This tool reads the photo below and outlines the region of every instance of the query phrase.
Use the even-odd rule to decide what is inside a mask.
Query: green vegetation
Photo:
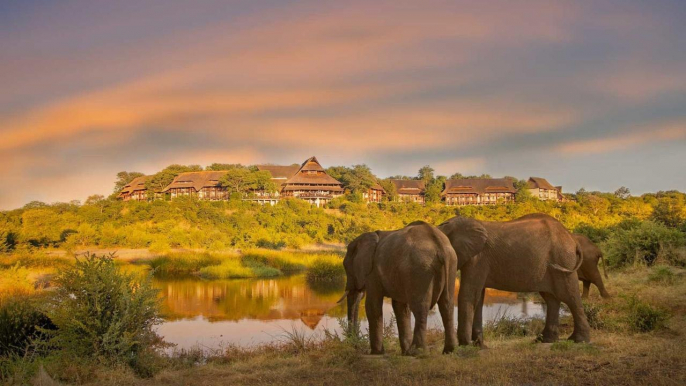
[[[522,318],[509,315],[506,313],[498,313],[494,319],[486,322],[484,325],[484,333],[486,340],[494,338],[501,339],[505,338],[531,336],[537,336],[542,332],[546,322],[540,318]]]

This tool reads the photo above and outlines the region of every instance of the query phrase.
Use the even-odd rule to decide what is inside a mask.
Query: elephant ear
[[[466,263],[483,250],[487,241],[488,235],[486,230],[482,223],[473,219],[462,217],[456,217],[439,225],[439,229],[447,236],[451,244],[457,255],[458,261],[458,270]]]
[[[359,236],[348,245],[347,252],[343,263],[348,277],[347,290],[361,290],[365,288],[367,276],[371,273],[373,264],[373,259],[379,239],[379,235],[375,232],[368,232]]]

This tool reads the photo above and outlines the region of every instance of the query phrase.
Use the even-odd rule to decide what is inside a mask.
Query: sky
[[[34,199],[50,203],[111,193],[117,171],[153,173],[170,164],[256,163],[293,164],[315,155],[324,166],[367,164],[377,176],[415,175],[421,166],[429,164],[441,175],[489,173],[493,176],[541,176],[570,193],[583,188],[610,192],[624,185],[635,194],[686,187],[686,1],[356,1],[178,1],[174,0],[118,1],[24,1],[0,1],[0,168],[4,181],[0,186],[0,210],[19,207]]]

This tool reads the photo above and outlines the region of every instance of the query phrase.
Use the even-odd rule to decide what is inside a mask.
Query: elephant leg
[[[396,319],[402,355],[409,355],[409,351],[412,343],[411,315],[409,306],[405,303],[403,303],[393,300],[392,304]]]
[[[545,327],[542,333],[542,343],[551,343],[556,342],[559,338],[559,315],[560,301],[550,293],[542,292],[540,294],[546,302],[546,316]]]
[[[591,283],[589,281],[585,280],[583,282],[583,291],[582,298],[588,298],[589,294],[590,286]]]
[[[456,330],[454,323],[454,308],[453,293],[452,289],[445,289],[438,300],[438,306],[444,328],[445,336],[445,340],[443,353],[448,353],[453,352],[457,344]]]
[[[568,290],[561,292],[557,297],[568,306],[573,317],[574,323],[574,330],[572,334],[568,339],[578,343],[581,342],[590,342],[590,325],[589,325],[584,312],[581,297],[578,290],[578,279],[575,274],[573,274],[568,276],[566,286]]]
[[[383,296],[372,296],[368,291],[366,299],[365,307],[369,324],[369,336],[372,355],[379,355],[384,354],[383,339],[383,314],[382,310],[383,304]]]
[[[611,296],[605,288],[600,272],[596,269],[596,273],[595,271],[592,276],[590,281],[597,287],[600,293],[601,297],[606,298],[612,297]],[[590,282],[589,285],[590,287]]]
[[[458,337],[459,345],[468,345],[472,343],[473,326],[475,322],[475,314],[477,307],[484,292],[486,278],[488,274],[488,270],[482,267],[478,267],[474,265],[462,267],[462,276],[458,298]]]
[[[486,288],[482,289],[480,297],[476,305],[474,312],[474,318],[472,328],[472,339],[474,344],[483,348],[487,348],[484,342],[483,333],[483,321],[482,317],[483,309],[483,305],[485,294],[485,289]]]
[[[415,325],[412,343],[410,352],[414,354],[415,353],[420,350],[425,351],[427,350],[426,335],[427,322],[429,310],[428,308],[422,305],[413,306],[411,305],[410,307],[415,318]]]

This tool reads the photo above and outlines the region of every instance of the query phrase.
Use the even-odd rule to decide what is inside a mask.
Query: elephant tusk
[[[337,301],[337,305],[338,304],[342,303],[344,299],[348,296],[349,292],[349,290],[346,290],[342,297]]]

